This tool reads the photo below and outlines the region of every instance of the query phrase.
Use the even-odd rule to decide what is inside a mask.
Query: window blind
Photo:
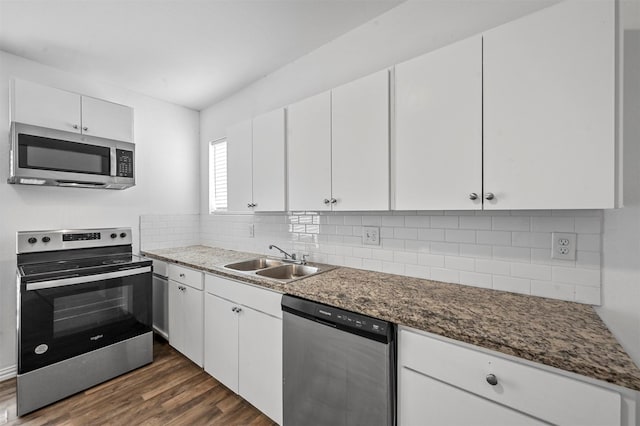
[[[227,144],[226,140],[211,142],[210,148],[209,171],[210,180],[209,184],[210,192],[209,196],[210,204],[210,211],[227,210]]]

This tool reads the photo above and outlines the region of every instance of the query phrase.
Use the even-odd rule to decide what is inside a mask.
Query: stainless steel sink
[[[224,265],[224,267],[230,269],[238,271],[254,271],[263,269],[275,266],[283,265],[283,262],[274,259],[264,258],[257,258],[255,259]]]
[[[229,264],[223,266],[224,268],[248,275],[253,275],[284,283],[324,272],[335,268],[334,266],[321,264],[304,264],[288,263],[281,260],[262,257]]]
[[[318,273],[319,268],[313,266],[293,264],[288,264],[257,271],[255,275],[281,280],[289,281]]]

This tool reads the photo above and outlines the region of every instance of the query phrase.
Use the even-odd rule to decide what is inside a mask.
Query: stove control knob
[[[123,238],[124,238],[128,235],[126,233],[122,232],[121,234],[120,232],[120,237]]]
[[[110,236],[112,239],[116,238],[117,236],[117,234],[115,233],[111,233]]]
[[[38,240],[34,237],[30,237],[28,240],[28,243],[31,244],[35,244],[37,241]]]
[[[51,238],[50,240],[50,237],[46,236],[42,238],[42,242],[46,243],[50,242]]]

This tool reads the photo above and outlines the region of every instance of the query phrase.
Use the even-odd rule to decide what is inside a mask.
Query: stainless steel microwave
[[[7,183],[18,184],[46,185],[88,188],[125,189],[135,185],[135,145],[132,143],[84,135],[13,122],[10,131],[10,175]]]

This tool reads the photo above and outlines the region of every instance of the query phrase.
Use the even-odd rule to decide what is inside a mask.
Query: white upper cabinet
[[[126,106],[90,97],[82,96],[82,133],[89,135],[124,141],[133,141],[133,110]]]
[[[309,98],[290,106],[288,123],[289,137],[288,153],[289,169],[288,177],[290,210],[342,210],[389,210],[389,78],[388,71],[385,70]]]
[[[252,145],[253,171],[252,175],[253,187],[253,202],[255,211],[286,211],[286,167],[285,160],[286,156],[285,139],[285,109],[279,109],[253,118],[253,140]]]
[[[332,119],[331,168],[332,172],[332,197],[335,201],[332,206],[333,210],[349,211],[358,210],[389,210],[389,72],[385,70],[338,87],[332,91],[331,107]]]
[[[65,91],[18,79],[14,79],[13,84],[12,111],[11,121],[19,122],[59,130],[124,141],[133,142],[133,109],[126,106]]]
[[[393,164],[395,201],[394,210],[469,210],[482,208],[482,37],[475,36],[395,66],[395,112],[396,122]]]
[[[58,130],[81,133],[81,101],[79,95],[62,90],[45,86],[22,80],[16,79],[13,82],[12,114],[11,121],[24,123]]]
[[[485,209],[540,209],[615,208],[615,1],[590,1],[568,0],[489,31],[484,34],[484,191],[496,195],[491,201],[485,200]]]
[[[286,156],[285,143],[285,109],[280,109],[261,115],[251,120],[239,123],[227,129],[228,211],[235,212],[274,211],[286,211],[285,189],[286,185],[285,175],[286,171],[285,160]]]
[[[252,204],[253,200],[252,187],[252,121],[246,121],[237,124],[227,129],[227,165],[228,211],[235,212],[246,212],[253,211]]]
[[[288,107],[288,172],[289,210],[312,210],[319,211],[331,209],[329,201],[331,197],[331,96],[330,92],[325,92],[299,102]]]

